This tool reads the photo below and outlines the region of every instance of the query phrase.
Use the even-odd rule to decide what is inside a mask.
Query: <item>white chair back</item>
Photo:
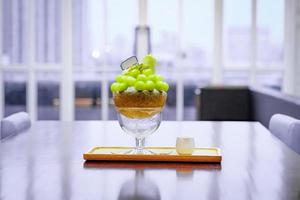
[[[29,128],[31,125],[30,117],[29,117],[28,113],[24,112],[20,112],[13,114],[1,120],[1,139],[14,134],[17,134]]]
[[[297,119],[286,115],[280,114],[276,114],[272,116],[269,124],[269,128],[270,132],[276,136],[285,143],[291,148],[299,154],[300,154],[300,120]]]

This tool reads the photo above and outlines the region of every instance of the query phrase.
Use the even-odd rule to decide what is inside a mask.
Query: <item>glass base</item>
[[[145,138],[135,138],[136,142],[136,146],[135,148],[130,150],[126,152],[123,153],[126,154],[139,154],[150,155],[155,154],[154,152],[148,149],[146,149],[144,148],[145,144]]]
[[[123,153],[125,154],[134,155],[138,154],[147,155],[152,155],[156,154],[156,153],[150,150],[146,149],[139,149],[136,148],[132,149],[126,152]]]

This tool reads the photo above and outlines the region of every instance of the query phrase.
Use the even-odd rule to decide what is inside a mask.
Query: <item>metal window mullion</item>
[[[213,62],[213,66],[212,83],[215,84],[221,84],[222,82],[222,77],[223,57],[223,0],[216,0],[214,1],[215,5],[215,8],[214,13],[215,11],[214,24],[214,39]]]
[[[104,120],[108,120],[109,99],[108,86],[108,81],[107,77],[108,77],[107,73],[105,69],[108,67],[107,64],[107,57],[106,48],[108,43],[108,39],[107,35],[108,29],[107,25],[108,21],[108,15],[107,11],[108,9],[107,0],[103,0],[103,43],[104,55],[105,55],[103,68],[102,75],[101,94],[101,119]]]
[[[74,84],[73,80],[72,61],[72,4],[72,0],[61,0],[62,5],[61,9],[62,13],[61,17],[62,19],[62,68],[61,79],[60,100],[61,104],[60,105],[60,119],[64,121],[72,121],[74,118]]]
[[[178,121],[182,121],[184,116],[184,84],[183,75],[184,71],[182,63],[183,62],[181,54],[182,54],[182,47],[183,29],[183,0],[179,0],[177,1],[178,5],[178,27],[177,32],[178,36],[177,53],[178,55],[175,57],[179,59],[176,61],[177,69],[176,71],[178,71],[177,75],[176,84],[176,120]]]
[[[251,16],[251,33],[250,31],[251,37],[251,43],[250,41],[251,49],[251,56],[250,54],[251,62],[250,60],[251,65],[250,82],[250,84],[255,84],[256,82],[256,75],[257,69],[256,71],[257,65],[257,0],[252,0]]]
[[[28,43],[29,55],[28,53],[29,59],[28,74],[27,91],[26,95],[27,101],[27,111],[29,112],[31,120],[34,121],[37,119],[37,88],[36,83],[35,64],[35,18],[35,0],[30,0],[28,6],[28,40],[29,38]]]

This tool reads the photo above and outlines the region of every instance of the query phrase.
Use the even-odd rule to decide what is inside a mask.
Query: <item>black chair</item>
[[[212,86],[210,87],[201,88],[200,95],[200,108],[198,108],[199,114],[199,119],[202,120],[227,121],[247,121],[251,120],[251,110],[249,89],[246,87],[220,87]]]

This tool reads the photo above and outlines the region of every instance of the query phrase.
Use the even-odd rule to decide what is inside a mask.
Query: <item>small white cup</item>
[[[190,137],[177,137],[176,142],[176,152],[180,155],[192,155],[192,154],[194,150],[195,145],[194,138]]]

